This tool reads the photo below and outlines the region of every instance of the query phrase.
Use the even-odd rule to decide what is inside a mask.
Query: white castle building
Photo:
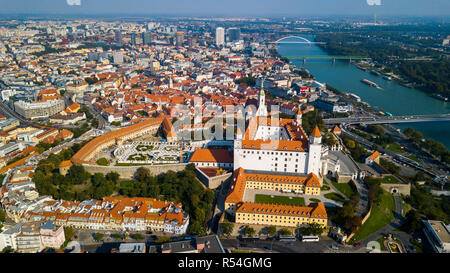
[[[234,143],[234,169],[242,168],[246,170],[265,171],[287,173],[295,173],[301,175],[305,175],[313,173],[320,177],[322,146],[322,137],[318,127],[314,128],[311,136],[307,136],[302,127],[301,120],[302,122],[301,111],[298,112],[296,119],[281,119],[268,117],[267,110],[265,103],[265,95],[262,89],[259,95],[259,103],[256,117],[251,118],[244,134],[238,129],[236,139]]]

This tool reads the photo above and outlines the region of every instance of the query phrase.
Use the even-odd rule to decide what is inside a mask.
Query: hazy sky
[[[331,14],[366,15],[375,13],[379,15],[450,15],[450,0],[0,0],[0,13],[50,13],[73,14],[108,14],[112,13],[137,14],[203,15],[224,15],[228,16],[257,15],[293,15],[297,16],[308,15],[327,15]]]

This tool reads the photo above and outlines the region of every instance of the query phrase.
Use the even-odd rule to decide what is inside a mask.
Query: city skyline
[[[1,0],[2,10],[0,14],[69,14],[73,15],[104,14],[164,15],[219,16],[294,16],[317,15],[368,15],[376,13],[381,16],[403,15],[418,16],[449,16],[450,2],[443,0],[436,0],[431,3],[417,0],[379,1],[353,0],[343,0],[339,1],[321,0],[315,2],[287,0],[277,1],[276,2],[265,0],[260,1],[250,0],[244,2],[235,0],[211,3],[212,1],[198,0],[193,3],[180,0],[164,1],[150,1],[146,2],[139,0],[122,1],[118,0],[98,0],[94,1],[90,0],[79,1],[51,0],[34,1],[28,0],[9,1]]]

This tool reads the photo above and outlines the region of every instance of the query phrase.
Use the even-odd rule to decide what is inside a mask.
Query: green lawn
[[[394,217],[393,213],[395,210],[395,204],[393,196],[387,192],[383,190],[383,193],[381,197],[381,201],[379,206],[374,204],[370,215],[366,222],[362,226],[358,232],[352,237],[351,242],[357,242],[367,237],[371,234],[381,229],[387,225],[392,221]]]
[[[391,183],[395,184],[396,183],[401,183],[393,176],[386,176],[383,178],[376,179],[382,183]]]
[[[395,152],[399,153],[403,153],[404,151],[399,144],[394,142],[395,143],[392,143],[388,145],[387,144],[387,149],[388,149]]]
[[[309,201],[312,202],[322,202],[318,199],[314,198],[310,198]]]
[[[324,195],[325,198],[340,202],[345,202],[345,198],[341,195],[333,192],[332,193],[328,193]]]
[[[292,199],[286,196],[274,196],[273,198],[269,195],[256,194],[255,197],[255,203],[264,203],[273,204],[288,205],[301,206],[305,206],[305,201],[303,197],[291,197]]]
[[[346,183],[338,183],[334,181],[331,181],[332,185],[344,195],[348,197],[349,198],[355,194],[357,194],[357,190],[355,186],[350,184],[350,182]]]
[[[408,158],[419,163],[421,162],[417,157],[412,154],[410,154],[406,156]]]

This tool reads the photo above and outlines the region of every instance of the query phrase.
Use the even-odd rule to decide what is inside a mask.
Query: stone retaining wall
[[[404,194],[402,195],[408,196],[410,195],[411,187],[409,183],[408,184],[398,183],[381,183],[380,185],[382,189],[383,189],[392,194],[395,193]]]
[[[105,175],[110,172],[115,172],[119,173],[121,179],[133,179],[136,172],[140,167],[148,168],[152,175],[158,175],[166,172],[170,170],[177,172],[185,169],[187,163],[179,163],[177,164],[151,165],[133,166],[101,166],[97,165],[83,164],[84,169],[92,174],[97,173],[101,173]]]
[[[232,172],[227,173],[217,176],[213,177],[209,177],[205,174],[198,168],[196,166],[195,170],[198,179],[207,187],[211,189],[214,189],[221,185],[222,183],[227,181],[232,175]]]

